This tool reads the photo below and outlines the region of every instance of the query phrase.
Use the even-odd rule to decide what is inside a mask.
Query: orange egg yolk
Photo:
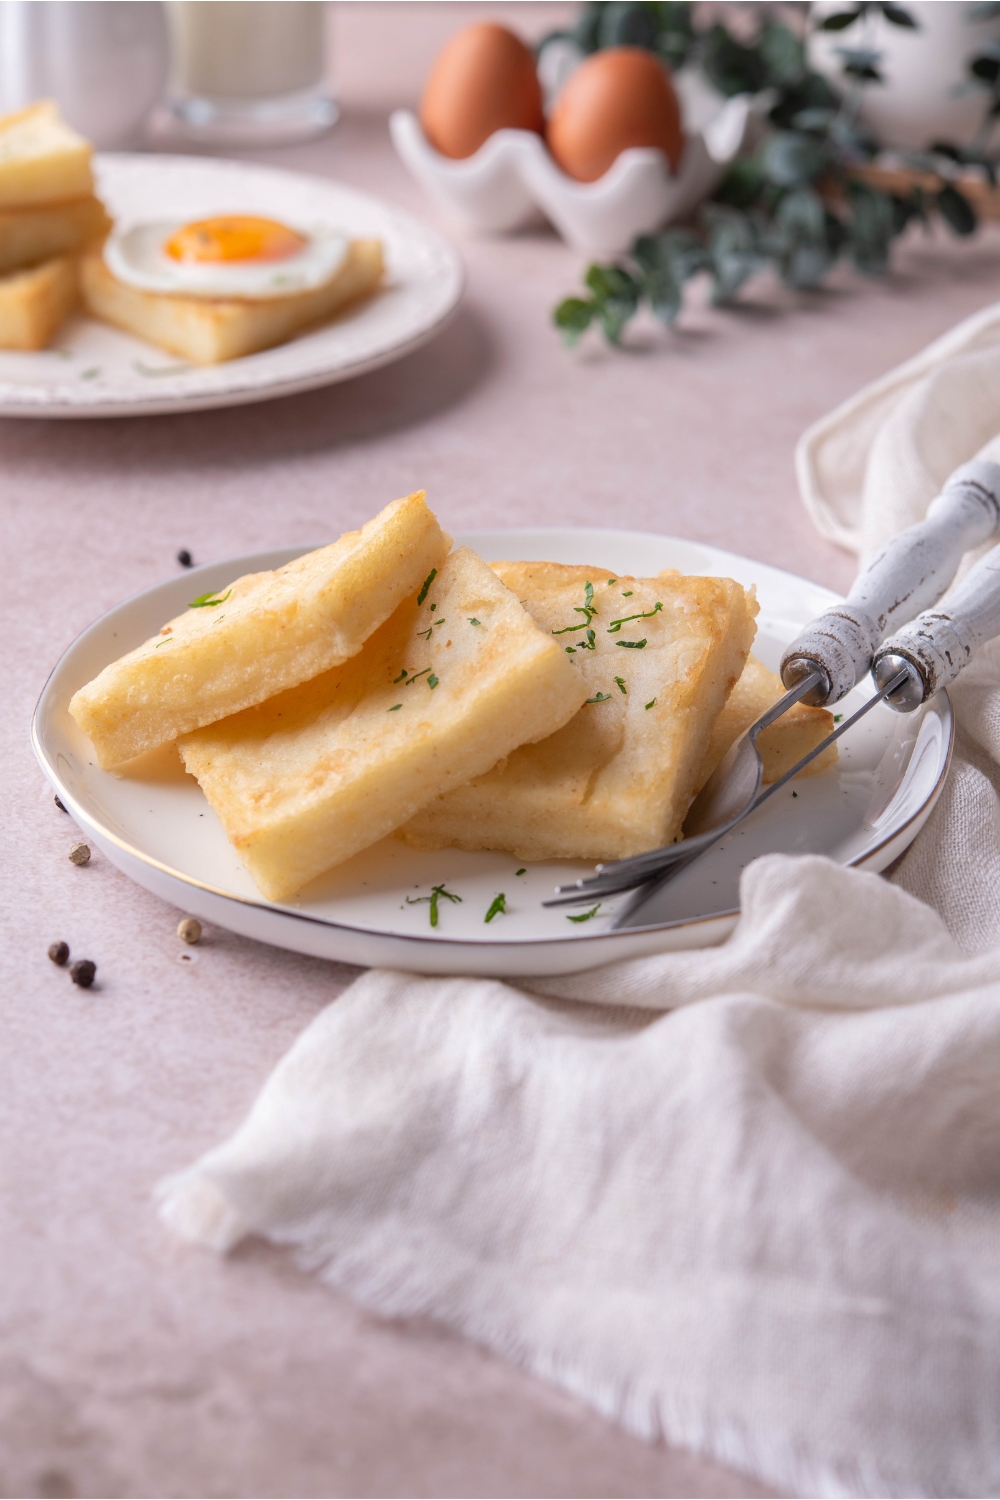
[[[260,263],[280,261],[300,252],[308,242],[305,237],[279,222],[256,216],[221,216],[191,223],[182,227],[165,242],[163,248],[167,256],[179,262],[188,264],[221,263]]]

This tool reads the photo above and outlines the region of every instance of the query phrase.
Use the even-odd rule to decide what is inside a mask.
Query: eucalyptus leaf
[[[602,13],[604,7],[600,0],[588,0],[582,6],[572,33],[573,38],[585,53],[591,53],[597,50],[599,45],[598,39]]]
[[[828,128],[835,116],[835,111],[829,107],[808,107],[797,112],[791,122],[794,129],[798,131],[822,133]]]
[[[791,131],[778,133],[765,143],[761,156],[761,163],[764,173],[771,182],[781,187],[797,187],[810,182],[822,172],[827,163],[827,154],[823,146],[813,136]]]
[[[702,67],[707,79],[719,92],[728,97],[743,93],[755,93],[767,87],[767,69],[757,50],[744,45],[734,37],[719,23],[707,30],[702,39]]]
[[[805,49],[802,41],[784,24],[769,22],[762,27],[758,44],[760,55],[766,69],[768,86],[784,86],[794,82],[802,75],[805,64]]]
[[[825,243],[825,211],[822,199],[812,187],[797,188],[784,196],[778,204],[776,216],[779,225],[808,240]]]
[[[854,262],[858,269],[869,275],[881,274],[887,271],[889,247],[894,231],[893,205],[889,195],[862,183],[850,183],[848,196],[851,208],[850,241]]]
[[[969,201],[954,185],[948,184],[937,193],[936,205],[942,216],[956,235],[964,237],[970,235],[975,231],[978,221],[975,210]]]
[[[566,337],[566,341],[571,345],[589,328],[596,312],[595,303],[570,296],[558,304],[553,313],[553,319],[557,327],[561,329]]]
[[[657,38],[657,28],[654,17],[654,7],[643,3],[639,0],[611,0],[603,6],[597,30],[599,48],[628,45],[654,50]]]
[[[781,277],[787,284],[798,290],[805,290],[814,288],[820,283],[831,267],[833,259],[824,244],[803,243],[795,246],[782,264],[780,270]]]

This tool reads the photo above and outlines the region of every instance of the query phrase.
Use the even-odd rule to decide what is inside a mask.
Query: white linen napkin
[[[529,986],[371,971],[313,1021],[273,1074],[237,1134],[160,1187],[160,1214],[179,1235],[223,1251],[251,1233],[288,1246],[327,1282],[386,1315],[425,1313],[572,1391],[636,1433],[689,1447],[797,1494],[980,1494],[1000,1488],[1000,645],[985,649],[953,691],[960,737],[950,780],[928,825],[889,880],[812,857],[766,856],[744,872],[738,930],[721,948],[648,958]],[[807,501],[827,532],[860,547],[921,515],[941,479],[1000,428],[1000,309],[989,309],[810,431],[799,459]],[[958,422],[952,404],[956,390],[977,409]]]

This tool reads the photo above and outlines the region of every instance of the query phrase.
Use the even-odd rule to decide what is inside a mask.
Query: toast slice
[[[77,262],[71,255],[51,258],[38,266],[0,276],[0,349],[33,351],[45,348],[78,301],[79,287]]]
[[[785,688],[780,678],[751,655],[742,674],[715,723],[699,777],[698,789],[706,782],[734,741],[784,694]],[[763,780],[765,784],[774,782],[835,729],[834,716],[826,709],[798,703],[759,736],[757,743],[763,764]],[[825,770],[838,761],[838,747],[833,743],[799,774],[806,777]]]
[[[103,670],[71,699],[70,714],[92,741],[102,767],[115,765],[190,731],[240,711],[339,665],[360,651],[365,641],[446,557],[451,539],[441,530],[421,491],[391,503],[361,528],[274,571],[245,575],[212,595],[193,600],[186,613],[166,624],[160,633]]]
[[[383,273],[383,248],[378,240],[350,241],[346,258],[333,276],[319,287],[278,298],[259,301],[184,296],[142,290],[122,282],[112,274],[99,251],[85,255],[80,268],[84,306],[92,316],[115,325],[196,365],[209,365],[252,354],[285,342],[308,328],[330,318],[376,290]]]
[[[733,580],[667,574],[648,580],[611,576],[607,570],[551,563],[493,563],[493,567],[542,628],[570,652],[589,689],[585,706],[566,726],[542,742],[521,747],[494,768],[453,792],[438,795],[402,829],[402,837],[418,848],[508,849],[522,859],[573,858],[612,859],[658,847],[676,839],[697,786],[715,721],[744,668],[755,631],[756,599]]]
[[[261,891],[271,900],[286,900],[305,883],[396,829],[433,797],[472,779],[523,743],[547,736],[573,718],[589,691],[582,672],[554,639],[540,628],[485,563],[465,547],[448,556],[427,590],[407,600],[349,663],[230,719],[180,739],[183,764],[196,778]]]
[[[99,199],[90,196],[73,201],[0,211],[0,273],[34,265],[49,257],[78,251],[87,245],[103,239],[110,229],[112,222]]]
[[[44,100],[17,112],[0,117],[0,210],[88,197],[93,193],[92,146],[64,122],[54,101]]]

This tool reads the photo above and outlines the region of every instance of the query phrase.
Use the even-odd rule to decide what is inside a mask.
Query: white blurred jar
[[[163,5],[157,0],[88,0],[0,0],[0,113],[11,112],[43,98],[54,98],[69,123],[100,148],[113,148],[136,143],[149,112],[162,94],[167,75],[168,47]]]
[[[326,7],[322,0],[167,0],[171,47],[171,107],[174,117],[188,133],[200,139],[261,144],[304,139],[328,129],[338,115],[326,72]]]
[[[967,63],[986,42],[1000,38],[1000,17],[970,22],[970,5],[959,0],[900,0],[917,23],[917,31],[889,24],[874,6],[863,20],[840,32],[813,32],[809,42],[809,61],[843,90],[845,84],[837,47],[873,46],[881,55],[877,65],[886,82],[864,85],[859,116],[885,146],[919,150],[937,139],[967,144],[981,123],[989,98],[984,90],[968,87]],[[823,0],[812,9],[814,18],[846,8],[839,0]]]

